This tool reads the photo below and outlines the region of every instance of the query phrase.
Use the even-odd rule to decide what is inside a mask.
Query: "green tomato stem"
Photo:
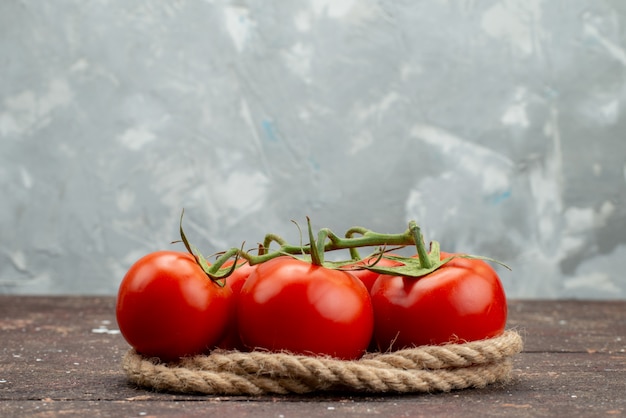
[[[362,227],[353,227],[347,230],[345,234],[345,237],[349,239],[353,237],[356,234],[364,235],[368,230]],[[349,252],[352,259],[355,260],[361,260],[361,257],[356,247],[351,247],[353,248],[349,248]]]
[[[307,221],[308,233],[310,243],[309,244],[309,248],[311,259],[312,264],[317,266],[321,266],[323,262],[324,248],[320,248],[319,244],[324,242],[324,235],[322,231],[319,232],[318,238],[317,242],[315,239],[311,224],[310,218],[308,216],[306,217]]]
[[[417,249],[417,253],[419,258],[420,263],[423,268],[427,269],[431,268],[433,263],[431,261],[427,251],[425,245],[421,231],[420,227],[413,221],[409,222],[409,229],[413,235],[413,239]]]
[[[310,255],[312,264],[319,265],[333,264],[324,262],[324,253],[328,251],[343,250],[356,250],[356,248],[396,246],[402,247],[416,244],[414,227],[411,227],[401,234],[382,234],[360,227],[351,228],[348,232],[346,238],[341,238],[327,228],[320,229],[316,240],[308,218],[307,217],[309,244],[301,246],[288,245],[285,240],[274,234],[268,234],[265,238],[264,243],[259,248],[259,252],[256,256],[244,251],[240,248],[232,248],[221,254],[208,269],[207,274],[213,279],[220,279],[230,274],[230,267],[227,271],[222,267],[227,260],[237,256],[245,259],[251,265],[259,264],[284,255]],[[273,242],[279,243],[280,247],[274,251],[268,251],[268,246]],[[362,258],[358,254],[351,253],[352,261],[358,261]],[[363,234],[358,237],[352,237],[356,233]],[[426,264],[431,266],[426,255]]]
[[[259,246],[259,255],[263,255],[267,253],[267,252],[270,248],[272,242],[276,242],[278,245],[282,246],[286,245],[286,241],[281,237],[275,234],[267,234],[264,239],[263,244]]]
[[[321,229],[315,237],[309,217],[307,217],[307,229],[309,244],[291,245],[278,235],[272,234],[266,235],[263,243],[258,245],[258,254],[254,255],[240,248],[234,247],[220,254],[211,266],[197,248],[189,243],[183,231],[181,214],[180,234],[183,243],[210,279],[223,286],[224,279],[236,269],[239,258],[243,258],[251,265],[259,264],[281,256],[309,256],[312,264],[337,269],[357,269],[364,268],[382,274],[400,275],[417,278],[425,275],[437,269],[455,257],[474,258],[498,262],[484,257],[464,255],[455,255],[440,261],[439,242],[431,241],[431,251],[427,250],[421,230],[415,221],[410,221],[407,231],[397,234],[381,234],[362,227],[352,227],[345,234],[343,239],[327,228]],[[389,258],[400,262],[401,266],[379,266],[375,263],[354,267],[354,262],[362,260],[356,248],[375,247],[379,248],[372,256]],[[416,246],[418,258],[386,255],[384,248],[391,246],[403,247],[412,245]],[[326,251],[350,250],[350,260],[335,262],[327,262],[323,259]],[[276,250],[270,251],[271,243],[277,243],[280,247]],[[231,266],[223,267],[225,263],[234,257],[234,262]]]

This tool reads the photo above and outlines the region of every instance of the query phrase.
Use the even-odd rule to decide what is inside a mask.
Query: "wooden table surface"
[[[113,416],[117,417],[168,416],[232,416],[276,417],[417,416],[560,416],[626,416],[626,301],[510,301],[508,328],[519,330],[525,341],[525,350],[514,358],[514,379],[506,385],[493,385],[483,389],[469,389],[447,393],[375,396],[335,394],[249,397],[199,396],[159,393],[136,388],[129,384],[120,368],[121,358],[129,348],[117,329],[114,313],[115,300],[111,297],[29,297],[0,295],[0,417],[25,416]]]

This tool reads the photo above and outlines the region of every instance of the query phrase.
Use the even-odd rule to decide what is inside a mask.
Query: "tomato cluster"
[[[116,310],[117,320],[122,334],[131,346],[144,355],[169,361],[219,348],[244,351],[256,349],[316,355],[327,355],[348,360],[360,358],[371,346],[385,352],[425,344],[440,344],[452,341],[469,341],[493,337],[503,332],[507,314],[506,298],[500,281],[495,271],[483,260],[468,258],[454,258],[420,278],[375,273],[367,269],[347,271],[329,268],[289,256],[281,256],[252,266],[239,259],[237,268],[221,283],[211,280],[192,255],[173,251],[161,251],[144,256],[130,268],[120,285]],[[396,266],[399,261],[382,258],[378,262]],[[441,253],[442,260],[451,254]]]

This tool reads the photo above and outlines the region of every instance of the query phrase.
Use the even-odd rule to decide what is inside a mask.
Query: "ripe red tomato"
[[[232,290],[228,287],[221,287],[209,279],[191,254],[171,251],[159,251],[147,255],[138,260],[127,272],[120,285],[117,298],[116,315],[119,328],[126,341],[140,353],[149,357],[158,357],[164,361],[176,360],[180,357],[202,353],[213,347],[224,334],[228,320],[234,308],[232,301]]]
[[[401,265],[401,263],[397,261],[382,257],[379,260],[378,257],[370,256],[359,261],[353,264],[350,264],[344,267],[350,268],[365,265],[370,265],[374,263],[378,267],[388,267]],[[369,293],[374,283],[380,274],[367,269],[356,269],[354,270],[349,270],[349,272],[360,280],[365,286]]]
[[[237,323],[237,312],[236,307],[238,303],[239,296],[241,289],[251,273],[256,269],[256,265],[252,266],[247,263],[245,259],[240,259],[237,263],[238,267],[226,278],[226,287],[230,288],[232,292],[233,303],[235,304],[235,309],[230,317],[225,336],[217,345],[218,348],[229,350],[234,350],[245,351],[246,348],[241,341],[239,334],[239,329]],[[222,267],[232,267],[233,261],[229,259]]]
[[[420,278],[381,275],[372,287],[371,294],[375,315],[375,330],[374,337],[381,351],[430,344],[441,344],[453,341],[471,341],[493,337],[502,333],[506,324],[507,312],[506,297],[501,283],[494,269],[482,260],[472,259],[454,258],[434,272]],[[441,253],[442,260],[451,254]]]
[[[373,314],[371,302],[366,288],[358,279],[346,272],[329,269],[289,257],[280,257],[260,264],[250,276],[241,290],[238,308],[238,320],[240,335],[244,344],[251,349],[258,348],[274,351],[288,351],[299,354],[328,355],[343,359],[357,359],[365,352],[371,339],[373,330]]]

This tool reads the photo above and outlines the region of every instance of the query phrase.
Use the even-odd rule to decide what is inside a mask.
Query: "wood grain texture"
[[[120,361],[128,346],[118,333],[114,315],[114,297],[36,297],[0,296],[0,416],[149,416],[170,415],[205,416],[210,414],[263,417],[294,416],[523,416],[618,416],[626,413],[626,302],[554,301],[510,301],[509,327],[517,329],[525,338],[525,350],[514,359],[514,380],[508,384],[441,394],[390,396],[354,396],[343,394],[331,394],[299,396],[236,397],[206,397],[152,392],[138,389],[128,384],[120,368]]]

